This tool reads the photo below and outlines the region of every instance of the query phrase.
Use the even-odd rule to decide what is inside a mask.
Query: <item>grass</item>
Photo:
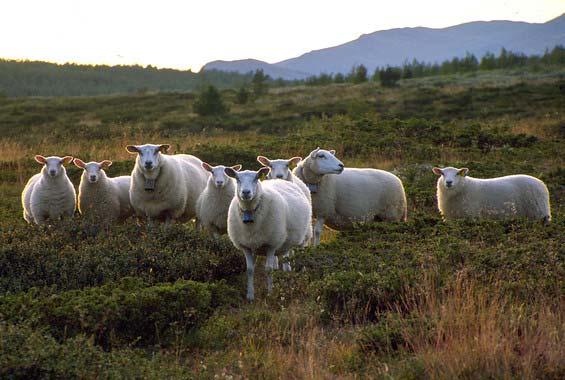
[[[515,379],[564,378],[565,238],[564,98],[559,88],[563,72],[495,72],[404,80],[394,89],[385,89],[375,84],[280,88],[246,105],[235,104],[235,91],[223,91],[231,113],[222,117],[199,117],[192,112],[193,95],[171,93],[73,98],[0,98],[0,378],[90,377],[101,378],[421,379],[486,378]],[[340,232],[325,229],[320,247],[297,250],[292,260],[293,273],[276,272],[274,293],[267,295],[261,258],[256,275],[256,303],[245,302],[244,258],[225,237],[217,241],[194,230],[192,223],[152,230],[134,219],[98,235],[79,217],[44,228],[27,226],[21,217],[20,194],[28,178],[40,169],[31,157],[35,154],[75,155],[84,160],[113,159],[110,175],[128,174],[134,162],[123,146],[143,142],[170,143],[176,152],[192,153],[213,164],[243,164],[245,168],[259,168],[255,158],[259,153],[272,158],[303,156],[317,146],[334,149],[347,166],[379,168],[392,171],[403,180],[409,203],[408,223],[375,223]],[[467,166],[476,178],[523,173],[544,179],[550,191],[553,220],[550,226],[526,220],[443,223],[435,205],[435,178],[430,169],[437,165]],[[81,171],[69,166],[68,174],[77,186]]]

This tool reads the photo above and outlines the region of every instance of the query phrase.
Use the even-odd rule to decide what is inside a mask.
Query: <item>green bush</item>
[[[35,327],[46,327],[53,336],[60,340],[80,334],[93,335],[95,343],[107,348],[116,345],[128,344],[133,345],[165,344],[174,340],[175,336],[182,335],[185,331],[206,320],[218,306],[235,303],[239,298],[238,292],[221,283],[200,283],[192,281],[180,280],[174,283],[165,283],[149,286],[138,279],[125,278],[116,284],[107,284],[102,286],[58,293],[46,289],[42,290],[32,289],[27,292],[0,297],[0,319],[10,323],[28,323]]]
[[[178,363],[172,355],[164,355],[160,353],[149,354],[145,351],[132,349],[122,349],[105,352],[83,336],[78,336],[60,343],[47,334],[37,330],[33,330],[26,326],[0,323],[0,378],[7,379],[95,378],[106,379],[161,378],[192,378],[191,369]]]
[[[167,228],[157,225],[151,229],[131,221],[125,224],[112,226],[108,233],[93,234],[94,229],[87,222],[80,220],[60,222],[52,227],[25,226],[16,228],[0,226],[0,293],[26,290],[32,287],[55,286],[61,290],[74,289],[98,285],[118,280],[127,276],[135,276],[149,283],[155,283],[180,279],[190,279],[200,281],[207,281],[225,278],[245,271],[244,259],[227,238],[215,239],[183,225],[172,225]]]

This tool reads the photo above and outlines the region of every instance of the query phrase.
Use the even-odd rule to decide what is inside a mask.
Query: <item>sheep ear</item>
[[[261,167],[257,172],[256,179],[264,179],[269,173],[271,169],[268,167]]]
[[[99,164],[103,170],[104,169],[108,168],[112,165],[112,161],[108,160],[104,160],[99,163]]]
[[[236,171],[240,171],[242,167],[242,165],[240,164],[238,164],[231,167],[231,168]]]
[[[237,172],[233,169],[230,167],[226,167],[224,170],[225,174],[230,177],[232,178],[236,178],[237,180]]]
[[[78,167],[79,168],[84,169],[85,167],[85,163],[81,160],[77,158],[76,157],[73,161],[74,165]]]
[[[463,176],[466,176],[469,170],[468,168],[461,168],[460,170],[459,168],[458,175],[465,177]]]
[[[269,159],[267,157],[263,156],[258,156],[257,159],[258,162],[264,166],[269,167],[271,163]]]
[[[139,148],[137,146],[133,145],[129,145],[125,147],[128,153],[135,154],[139,153]]]
[[[61,160],[61,164],[66,165],[72,162],[73,161],[73,157],[71,156],[64,156]]]
[[[435,174],[439,176],[443,175],[443,173],[442,169],[438,167],[434,167],[432,170],[434,174]]]
[[[46,158],[44,156],[40,155],[35,155],[34,159],[39,163],[41,164],[45,164],[46,162]]]
[[[320,147],[318,147],[310,153],[310,157],[313,158],[315,158],[316,155],[320,149]]]
[[[336,151],[334,150],[333,150],[328,151],[331,152],[329,153],[335,156]]]
[[[207,171],[212,172],[212,166],[205,162],[202,162],[201,165],[203,169]]]
[[[170,144],[163,144],[159,145],[159,151],[162,153],[166,153],[168,152],[170,148]]]
[[[300,157],[294,157],[289,160],[289,166],[293,165],[297,165],[301,160],[302,162],[302,158]]]

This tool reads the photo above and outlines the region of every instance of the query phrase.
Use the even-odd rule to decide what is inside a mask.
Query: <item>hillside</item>
[[[500,70],[400,80],[397,87],[385,88],[375,82],[272,88],[263,96],[241,105],[233,88],[221,91],[230,113],[203,118],[192,111],[196,96],[190,93],[156,93],[87,97],[0,97],[0,364],[0,378],[301,379],[562,379],[565,372],[565,185],[565,98],[562,68],[551,71]],[[267,295],[262,256],[258,258],[255,274],[256,303],[245,302],[245,259],[226,236],[216,239],[199,231],[194,224],[147,225],[143,217],[100,230],[79,216],[43,227],[25,225],[19,196],[28,178],[41,169],[33,155],[72,155],[86,161],[111,159],[110,177],[130,173],[135,159],[123,147],[143,142],[170,143],[175,153],[191,153],[212,164],[243,164],[244,169],[258,169],[257,154],[279,159],[306,155],[317,146],[334,150],[347,167],[374,167],[394,172],[403,182],[408,200],[408,222],[375,222],[343,231],[324,230],[320,247],[296,249],[290,260],[293,272],[275,272],[273,294]],[[553,220],[549,226],[531,220],[444,222],[438,214],[435,195],[436,176],[430,170],[434,165],[468,167],[475,178],[521,173],[540,177],[549,188]],[[81,170],[72,165],[66,169],[75,186],[80,182]]]
[[[316,75],[323,73],[348,73],[354,65],[364,64],[371,72],[377,67],[401,65],[407,60],[415,60],[432,63],[463,56],[470,53],[480,58],[488,52],[497,54],[502,48],[527,55],[541,54],[557,45],[565,45],[565,14],[542,24],[505,21],[473,22],[440,29],[426,28],[422,27],[385,30],[363,35],[357,39],[337,46],[312,51],[305,54],[266,66],[261,62],[261,68],[273,70],[287,70]],[[204,69],[215,69],[240,72],[238,62],[229,63],[223,62],[221,67],[211,63],[206,65]],[[254,69],[254,65],[249,65],[244,68],[248,71]]]

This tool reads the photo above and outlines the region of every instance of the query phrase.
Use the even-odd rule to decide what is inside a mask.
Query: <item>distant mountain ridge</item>
[[[565,45],[565,14],[545,23],[534,23],[507,21],[476,21],[439,29],[421,27],[392,29],[361,35],[358,39],[336,46],[309,52],[297,57],[271,64],[261,61],[252,59],[233,61],[216,61],[205,64],[203,70],[231,71],[245,73],[259,69],[263,69],[265,73],[275,78],[292,79],[303,79],[310,75],[318,75],[322,73],[348,73],[354,65],[364,64],[371,73],[375,68],[390,65],[400,65],[407,60],[415,59],[430,63],[439,62],[456,57],[463,57],[468,52],[479,58],[489,52],[498,54],[503,47],[511,51],[528,55],[541,54],[547,49],[551,49],[557,45]]]

